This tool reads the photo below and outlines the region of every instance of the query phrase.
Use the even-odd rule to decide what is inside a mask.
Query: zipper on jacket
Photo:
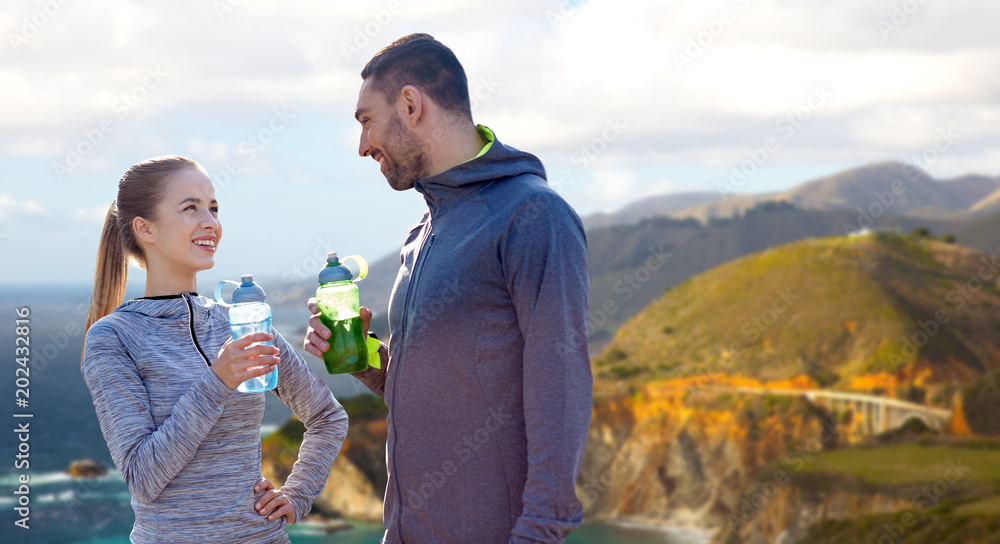
[[[410,306],[410,297],[415,289],[420,270],[427,259],[434,242],[435,234],[428,232],[429,236],[424,241],[414,263],[414,269],[407,287],[404,303],[400,341],[402,347],[400,353],[400,359],[404,359],[405,339],[407,316]],[[392,466],[393,472],[397,475],[394,479],[396,484],[397,498],[399,506],[398,510],[397,533],[401,543],[405,544],[402,532],[402,524],[403,510],[405,505],[402,495],[396,461],[395,441],[393,445]],[[393,380],[392,389],[393,400],[396,398],[396,389],[399,379]],[[398,434],[394,417],[393,424],[393,430],[398,440]],[[426,243],[426,249],[423,248]]]
[[[194,322],[194,311],[192,303],[188,295],[184,293],[182,296],[187,304],[189,311],[189,323],[190,333],[192,341],[208,366],[212,366],[208,358],[205,354],[197,340]]]

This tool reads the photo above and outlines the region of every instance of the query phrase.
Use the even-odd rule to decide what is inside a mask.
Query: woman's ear
[[[138,216],[133,219],[132,225],[133,231],[138,241],[148,244],[154,244],[156,239],[155,232],[155,225],[148,221]]]

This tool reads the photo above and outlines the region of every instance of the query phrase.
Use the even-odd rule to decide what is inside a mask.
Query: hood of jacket
[[[207,311],[214,302],[193,292],[188,292],[178,295],[171,295],[165,296],[133,299],[125,302],[115,309],[116,312],[130,312],[153,318],[170,320],[183,318],[188,320],[189,308],[199,309]],[[192,303],[189,307],[188,300]]]
[[[414,182],[414,188],[423,195],[432,216],[445,210],[491,184],[507,178],[524,174],[532,174],[546,179],[545,168],[536,156],[501,143],[489,129],[480,125],[478,128],[481,133],[493,138],[492,144],[485,153],[471,160],[453,167],[439,174],[422,178]]]
[[[114,315],[131,314],[141,316],[149,327],[163,328],[174,331],[178,334],[188,335],[206,364],[210,366],[219,347],[229,338],[228,319],[228,308],[214,301],[191,291],[176,295],[133,299],[122,304],[108,317],[113,319]],[[220,311],[226,312],[221,319],[225,323],[225,327],[216,326],[211,314]]]

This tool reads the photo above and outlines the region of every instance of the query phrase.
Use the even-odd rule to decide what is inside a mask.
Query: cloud
[[[42,203],[36,200],[19,200],[7,194],[0,194],[0,220],[8,220],[16,216],[48,216],[48,211]]]
[[[103,225],[111,204],[103,206],[90,208],[86,207],[75,208],[70,214],[73,219],[86,223],[99,225]]]

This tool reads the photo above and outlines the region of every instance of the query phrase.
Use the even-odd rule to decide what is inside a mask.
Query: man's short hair
[[[390,104],[395,102],[404,86],[412,85],[425,94],[445,110],[472,119],[467,77],[457,58],[450,49],[427,34],[418,33],[405,36],[395,41],[378,52],[367,64],[361,72],[362,79],[372,78],[372,88],[381,93]]]

